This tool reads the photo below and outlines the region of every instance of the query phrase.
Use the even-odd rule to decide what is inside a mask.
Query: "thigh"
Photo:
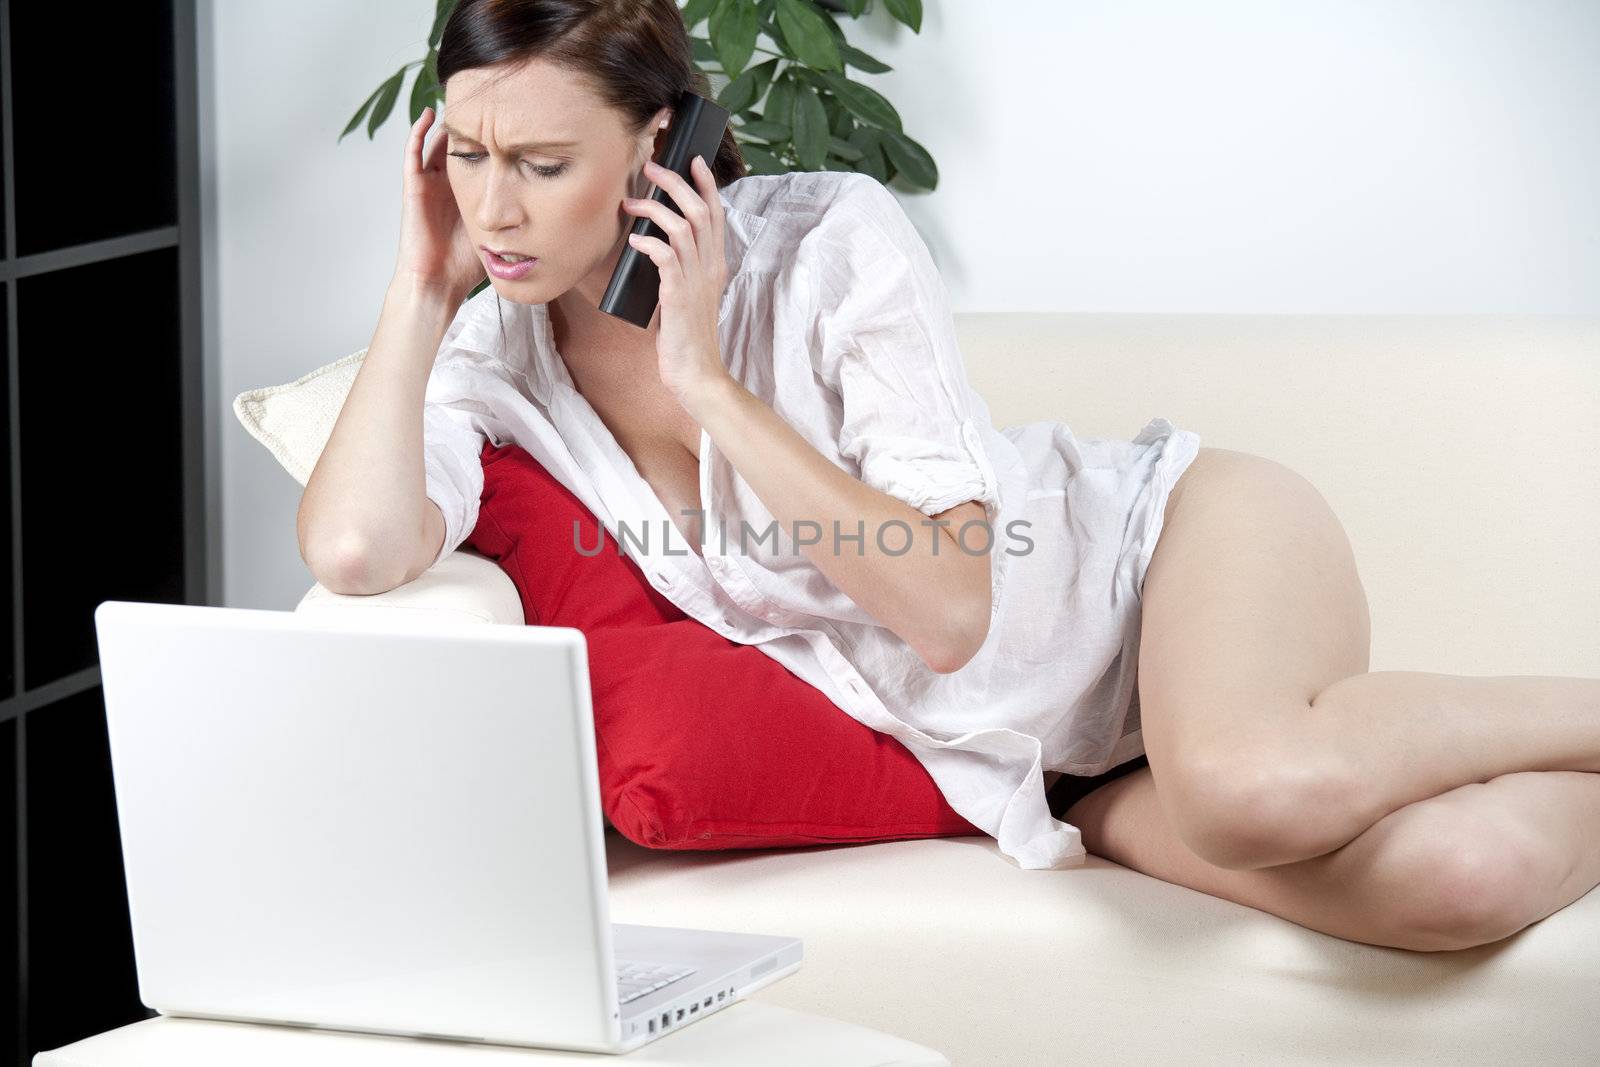
[[[1319,692],[1336,681],[1369,670],[1370,616],[1348,537],[1323,496],[1307,479],[1280,463],[1244,452],[1203,447],[1170,493],[1162,532],[1148,568],[1142,591],[1138,675],[1144,747],[1165,788],[1185,770],[1234,753],[1272,727],[1272,717],[1304,713]]]

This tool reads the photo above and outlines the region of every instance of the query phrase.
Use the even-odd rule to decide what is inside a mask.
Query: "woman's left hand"
[[[629,235],[629,242],[655,264],[660,273],[657,344],[659,376],[685,406],[691,392],[729,377],[721,355],[717,327],[726,276],[724,252],[724,210],[713,175],[701,156],[697,156],[690,167],[697,186],[692,187],[677,174],[650,160],[645,164],[644,175],[666,191],[683,212],[681,216],[666,205],[650,199],[623,198],[623,208],[631,214],[647,216],[668,235],[670,243],[654,237]]]

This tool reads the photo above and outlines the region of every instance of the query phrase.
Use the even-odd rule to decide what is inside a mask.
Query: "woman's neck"
[[[660,320],[647,331],[600,311],[575,288],[549,302],[549,310],[553,336],[558,354],[582,393],[586,384],[603,387],[615,384],[653,380],[642,375],[658,375],[656,346]]]

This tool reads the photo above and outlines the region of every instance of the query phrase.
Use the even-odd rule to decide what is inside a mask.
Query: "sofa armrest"
[[[469,623],[525,624],[525,616],[516,585],[495,562],[470,549],[458,548],[417,578],[385,593],[364,596],[336,594],[316,582],[297,605],[295,612],[356,611],[408,612],[426,615],[431,619]],[[616,832],[608,817],[602,812],[602,823],[608,832]]]
[[[349,595],[334,593],[316,582],[297,605],[295,612],[345,610],[425,613],[443,619],[469,623],[525,624],[525,617],[516,585],[494,561],[468,548],[458,548],[412,581],[383,593],[370,595]]]

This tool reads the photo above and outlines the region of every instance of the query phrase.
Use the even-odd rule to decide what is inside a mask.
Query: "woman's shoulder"
[[[799,219],[820,219],[836,202],[878,195],[892,196],[882,183],[868,174],[851,171],[824,170],[820,171],[793,171],[775,175],[749,174],[721,188],[725,202],[738,210],[768,218],[783,216]]]
[[[916,234],[897,199],[887,187],[871,176],[857,171],[792,171],[778,175],[747,175],[722,188],[725,209],[742,217],[737,220],[747,232],[758,227],[762,239],[751,246],[742,268],[780,272],[794,267],[812,251],[826,252],[829,246],[900,243]]]

